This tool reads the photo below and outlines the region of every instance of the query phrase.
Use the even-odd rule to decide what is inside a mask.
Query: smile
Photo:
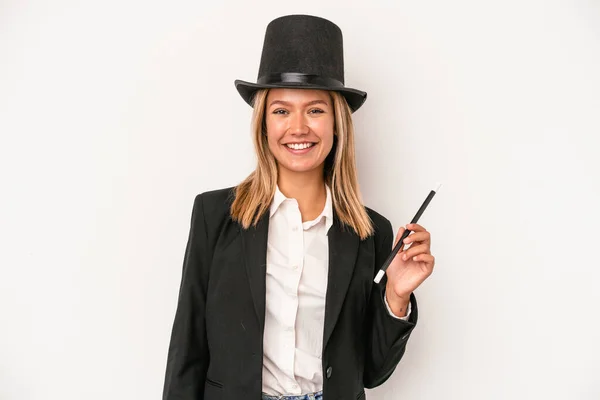
[[[286,144],[286,148],[287,147],[294,150],[301,150],[306,149],[313,146],[316,143],[307,142],[305,143],[290,143]]]

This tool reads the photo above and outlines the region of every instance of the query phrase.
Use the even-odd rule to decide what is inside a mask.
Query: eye
[[[310,114],[321,114],[325,112],[326,111],[322,111],[324,110],[318,108],[314,108],[309,111]]]
[[[272,112],[274,114],[279,114],[284,115],[282,114],[287,114],[287,110],[283,109],[277,109]]]

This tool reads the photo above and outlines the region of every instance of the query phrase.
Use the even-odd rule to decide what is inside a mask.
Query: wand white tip
[[[437,193],[441,187],[442,185],[442,183],[438,183],[440,182],[436,183],[436,187],[432,190]]]
[[[379,283],[381,280],[381,279],[385,273],[385,271],[381,270],[380,270],[376,276],[374,280],[375,283]]]

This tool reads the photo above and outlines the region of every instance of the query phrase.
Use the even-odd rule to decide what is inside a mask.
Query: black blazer
[[[232,187],[200,194],[195,198],[188,241],[186,249],[178,301],[168,354],[163,400],[217,400],[260,399],[262,390],[263,333],[265,317],[265,285],[267,240],[269,216],[267,211],[256,227],[245,229],[231,218],[229,211],[234,193]],[[329,267],[326,297],[322,366],[324,376],[323,391],[325,400],[364,399],[364,389],[378,386],[388,379],[403,355],[408,338],[417,321],[417,300],[411,295],[412,312],[408,321],[398,320],[389,315],[383,300],[385,277],[379,285],[373,283],[374,276],[390,252],[393,242],[393,234],[390,222],[375,211],[367,209],[375,227],[374,235],[362,241],[351,229],[342,225],[334,212],[334,222],[329,232]]]

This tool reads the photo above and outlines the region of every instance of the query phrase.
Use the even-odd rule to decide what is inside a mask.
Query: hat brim
[[[234,83],[237,90],[246,103],[252,106],[255,93],[260,89],[277,88],[317,89],[322,90],[334,91],[338,92],[344,96],[352,112],[354,112],[362,106],[367,97],[367,93],[356,89],[341,87],[343,88],[323,86],[303,83],[291,83],[263,84],[258,84],[235,79]]]

